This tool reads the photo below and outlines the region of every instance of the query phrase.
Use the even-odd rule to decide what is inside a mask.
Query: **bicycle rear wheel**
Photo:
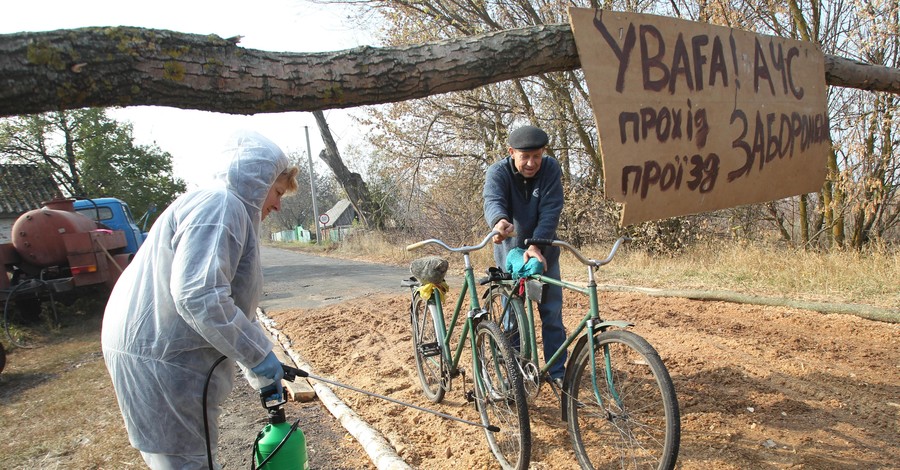
[[[590,348],[585,341],[570,361],[566,394],[567,426],[581,468],[671,469],[675,467],[680,441],[680,418],[674,387],[669,375],[657,353],[647,341],[632,332],[621,330],[610,330],[595,336],[595,356],[597,363],[597,385],[600,401],[596,398],[592,381]]]
[[[482,320],[475,329],[475,351],[473,351],[473,369],[481,375],[475,378],[475,390],[476,402],[483,424],[498,426],[500,432],[485,431],[489,446],[503,469],[526,470],[530,462],[531,446],[531,433],[525,393],[518,367],[514,361],[508,341],[503,337],[497,325],[490,321]]]
[[[412,332],[412,339],[417,371],[422,389],[426,397],[431,401],[437,403],[442,401],[448,387],[448,379],[442,353],[442,341],[438,337],[434,318],[431,311],[435,307],[417,293],[413,295],[410,309]]]
[[[540,372],[538,366],[531,361],[530,342],[530,336],[535,333],[528,328],[525,311],[524,298],[511,296],[510,286],[494,284],[489,287],[483,295],[484,304],[490,316],[491,321],[499,327],[504,337],[508,339],[518,364],[520,373],[522,375],[526,396],[530,403],[536,398],[540,389]]]

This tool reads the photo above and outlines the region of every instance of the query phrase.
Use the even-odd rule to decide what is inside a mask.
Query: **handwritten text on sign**
[[[623,225],[771,200],[819,190],[824,181],[830,132],[825,107],[824,55],[812,44],[700,23],[648,15],[570,8],[569,14],[591,98],[602,147],[607,196],[624,203]]]

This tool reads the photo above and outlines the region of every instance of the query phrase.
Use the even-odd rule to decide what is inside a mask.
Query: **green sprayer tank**
[[[290,434],[287,440],[272,458],[258,470],[307,470],[309,467],[305,436],[298,427],[291,432],[292,426],[286,422],[284,410],[280,408],[274,410],[269,410],[269,422],[259,434],[254,455],[255,464],[258,465],[275,450],[285,437]]]

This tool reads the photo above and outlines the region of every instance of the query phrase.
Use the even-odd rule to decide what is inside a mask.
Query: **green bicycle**
[[[442,401],[454,378],[465,374],[459,363],[464,347],[468,341],[472,355],[472,376],[474,391],[463,391],[468,402],[474,402],[480,414],[490,449],[504,469],[524,470],[529,466],[531,449],[531,432],[523,381],[510,344],[503,336],[498,325],[490,320],[487,311],[481,307],[469,254],[484,247],[498,231],[489,233],[479,245],[452,248],[437,238],[426,240],[407,246],[409,251],[431,244],[462,255],[465,268],[465,278],[449,324],[445,320],[443,306],[444,292],[436,283],[424,284],[414,277],[403,281],[402,285],[411,289],[410,315],[415,361],[420,383],[426,397],[436,403]],[[451,347],[451,341],[467,297],[469,304],[455,350]],[[486,426],[498,426],[500,432],[488,430]]]
[[[586,287],[540,275],[513,280],[511,275],[494,268],[489,271],[490,277],[480,282],[488,287],[483,296],[486,308],[513,346],[529,400],[536,397],[551,365],[574,343],[567,365],[562,387],[561,412],[581,468],[643,468],[674,469],[680,443],[680,416],[674,385],[658,353],[643,337],[624,329],[634,325],[626,321],[604,320],[600,317],[595,270],[611,261],[624,241],[624,237],[617,240],[607,258],[602,260],[589,259],[573,246],[561,240],[526,239],[525,245],[556,246],[571,252],[587,268],[588,280]],[[588,296],[589,310],[558,350],[540,367],[535,331],[533,303],[539,301],[544,283]]]

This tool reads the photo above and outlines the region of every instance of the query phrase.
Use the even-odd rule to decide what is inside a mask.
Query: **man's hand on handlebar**
[[[492,241],[496,244],[500,243],[514,234],[514,227],[512,223],[505,219],[501,219],[501,220],[497,222],[492,229],[499,232],[499,234],[493,236]]]
[[[491,239],[496,244],[500,243],[507,238],[511,236],[514,232],[514,227],[512,223],[505,219],[501,219],[495,225],[493,230],[500,232]]]
[[[524,254],[524,260],[526,264],[530,258],[534,258],[538,260],[543,265],[545,272],[547,264],[546,261],[540,249],[537,245],[530,245],[527,249]]]

